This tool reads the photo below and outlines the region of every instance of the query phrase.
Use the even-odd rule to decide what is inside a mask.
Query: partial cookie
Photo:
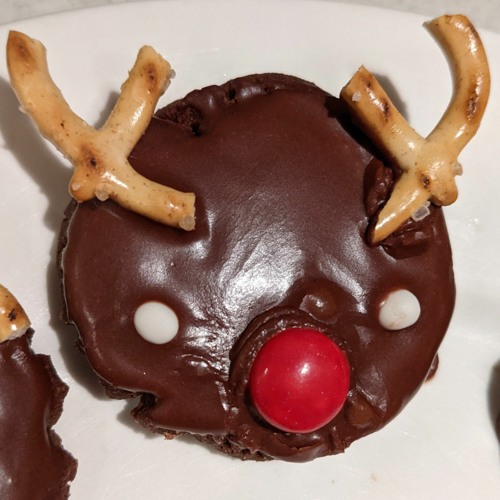
[[[48,356],[34,353],[30,346],[33,333],[27,317],[22,308],[8,290],[0,285],[0,335],[2,339],[0,346],[0,377],[1,383],[0,402],[0,497],[5,500],[64,499],[69,497],[70,483],[75,477],[77,466],[76,460],[62,448],[60,437],[51,429],[62,413],[64,397],[69,389],[58,377]]]

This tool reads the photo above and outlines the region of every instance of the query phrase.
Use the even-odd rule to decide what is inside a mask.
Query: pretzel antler
[[[14,296],[5,287],[0,284],[0,343],[1,343],[12,338],[17,338],[23,335],[28,330],[31,325],[30,321],[25,312]]]
[[[96,197],[101,200],[112,199],[123,207],[162,223],[188,230],[194,229],[194,194],[180,192],[147,179],[136,172],[127,160],[129,154],[148,126],[158,100],[165,90],[171,78],[170,65],[148,45],[139,51],[135,64],[122,88],[117,103],[103,127],[97,130],[89,125],[72,111],[49,74],[45,46],[20,32],[11,31],[9,35],[7,46],[7,61],[12,86],[22,106],[37,125],[42,135],[55,145],[74,165],[74,173],[70,183],[70,193],[79,203]]]
[[[372,243],[379,243],[393,232],[429,200],[438,205],[448,205],[454,202],[458,195],[454,177],[461,174],[461,167],[457,160],[459,154],[477,131],[489,97],[490,83],[489,69],[485,52],[477,31],[464,15],[441,16],[426,25],[451,60],[454,85],[454,93],[447,109],[434,130],[424,139],[404,120],[373,75],[362,66],[348,84],[342,89],[340,96],[350,109],[359,125],[372,140],[403,172],[397,181],[390,197],[380,213],[371,237]]]

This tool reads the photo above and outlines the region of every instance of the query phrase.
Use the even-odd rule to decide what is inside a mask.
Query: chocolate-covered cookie
[[[137,420],[152,430],[170,436],[186,432],[240,458],[304,460],[341,452],[355,440],[381,428],[405,406],[425,379],[448,326],[455,301],[450,245],[441,209],[432,206],[424,220],[410,221],[380,245],[370,245],[366,237],[371,219],[390,194],[397,173],[383,163],[361,133],[353,127],[340,101],[312,84],[283,74],[252,75],[194,92],[158,112],[128,159],[140,174],[158,183],[196,193],[196,230],[187,232],[149,220],[112,202],[94,200],[69,207],[60,239],[60,267],[68,320],[77,326],[81,348],[112,397],[142,396],[133,413]]]
[[[68,387],[60,380],[48,356],[34,353],[30,346],[34,331],[29,326],[29,322],[22,308],[13,297],[4,287],[0,286],[0,435],[0,497],[5,500],[64,499],[69,497],[69,484],[76,475],[77,461],[62,447],[60,437],[51,429],[60,416]]]

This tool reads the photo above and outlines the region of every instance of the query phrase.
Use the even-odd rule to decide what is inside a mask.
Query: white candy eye
[[[134,317],[134,325],[139,335],[149,342],[156,344],[163,344],[172,340],[178,332],[179,324],[177,316],[171,308],[164,304],[159,302],[151,301],[143,304],[137,308]]]
[[[418,320],[421,311],[419,302],[416,296],[408,290],[401,289],[390,293],[382,303],[380,307],[379,316],[379,321],[382,326],[389,330],[398,330],[403,329],[412,325]]]

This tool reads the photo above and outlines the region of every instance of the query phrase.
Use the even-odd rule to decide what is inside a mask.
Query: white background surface
[[[427,17],[434,17],[446,13],[460,13],[468,15],[477,27],[492,30],[500,33],[500,2],[496,0],[346,0],[346,3],[382,7],[388,9],[394,9],[423,15]],[[86,7],[110,4],[116,4],[134,0],[0,0],[0,24],[50,13],[53,13]],[[209,4],[211,0],[204,0]]]
[[[496,83],[500,70],[500,36],[482,32],[490,59],[493,83],[491,99],[480,132],[461,156],[465,175],[459,180],[460,200],[446,211],[454,250],[458,292],[456,313],[440,353],[441,363],[437,375],[393,422],[381,431],[354,444],[344,455],[299,465],[280,462],[260,464],[228,459],[188,440],[163,441],[142,431],[129,418],[130,403],[107,400],[73,344],[74,335],[57,318],[59,307],[54,265],[55,240],[67,198],[69,167],[35,132],[25,116],[21,115],[7,82],[4,60],[0,59],[0,280],[20,297],[36,329],[34,348],[51,355],[58,372],[71,388],[57,429],[65,445],[79,460],[79,470],[72,488],[72,499],[113,500],[207,499],[276,500],[357,499],[384,500],[498,499],[500,490],[499,446],[492,421],[500,408],[500,314],[498,310],[500,279],[496,266],[500,236],[495,207],[500,181],[499,157],[500,89]],[[406,115],[417,131],[428,132],[444,110],[450,95],[449,72],[441,53],[421,24],[424,18],[401,13],[345,6],[327,2],[289,3],[285,22],[281,22],[284,7],[260,2],[243,7],[240,2],[227,2],[213,10],[211,3],[167,2],[146,6],[132,5],[91,10],[11,24],[45,42],[54,78],[77,113],[93,124],[99,121],[111,95],[118,89],[140,45],[147,41],[167,56],[178,74],[161,103],[166,104],[192,89],[250,72],[280,71],[308,78],[335,95],[361,63],[378,74],[387,76],[404,104]],[[1,1],[0,15],[24,17],[78,4],[53,0],[33,3]],[[434,16],[440,2],[416,2]],[[8,26],[0,27],[0,45],[4,46]],[[492,2],[462,2],[484,8]],[[15,6],[31,5],[31,9],[14,10]],[[482,19],[482,9],[470,16]]]

